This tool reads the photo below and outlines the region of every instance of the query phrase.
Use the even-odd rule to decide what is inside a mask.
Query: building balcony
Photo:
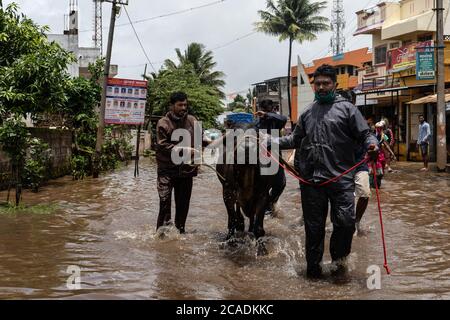
[[[412,34],[418,32],[435,32],[436,28],[436,17],[433,11],[429,9],[429,11],[419,15],[398,21],[387,26],[383,26],[381,33],[382,40],[389,40],[398,38],[408,34]]]
[[[353,35],[368,34],[372,34],[380,32],[385,19],[385,10],[384,6],[377,5],[377,6],[356,12],[358,21],[357,29]]]
[[[358,83],[362,83],[364,79],[369,79],[373,78],[380,77],[387,75],[386,66],[384,65],[380,65],[382,66],[366,66],[365,68],[361,69],[358,70]]]

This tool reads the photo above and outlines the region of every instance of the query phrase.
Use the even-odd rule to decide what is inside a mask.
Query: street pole
[[[141,129],[141,125],[138,126],[137,135],[136,146],[135,163],[135,167],[134,176],[135,178],[139,176],[139,155],[140,141]],[[145,64],[145,67],[143,76],[143,80],[147,79],[146,78],[147,64]]]
[[[444,33],[443,10],[444,12],[443,4],[443,0],[436,0],[436,5],[437,35],[437,163],[438,171],[444,171],[446,168],[447,159],[446,138],[446,112],[445,89],[445,77],[444,54]]]
[[[112,5],[111,15],[108,40],[106,57],[105,58],[105,62],[103,82],[100,111],[98,128],[97,133],[96,148],[94,157],[93,162],[93,178],[98,178],[100,170],[100,161],[101,151],[104,139],[104,135],[105,121],[104,123],[105,116],[106,94],[110,68],[113,41],[115,24],[116,19],[116,15],[118,11],[117,0],[113,0]]]

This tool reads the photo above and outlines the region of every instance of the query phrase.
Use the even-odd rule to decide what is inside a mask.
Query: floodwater
[[[68,177],[53,181],[36,194],[25,192],[23,201],[28,205],[53,204],[57,209],[50,213],[19,212],[0,215],[0,299],[44,298],[87,299],[375,299],[450,299],[450,178],[449,174],[419,173],[420,164],[395,164],[396,172],[388,175],[384,181],[381,192],[389,265],[393,273],[389,276],[384,273],[380,228],[375,196],[372,198],[363,221],[368,233],[354,237],[353,248],[349,261],[349,274],[345,281],[338,281],[330,276],[318,281],[311,281],[305,278],[304,231],[301,220],[300,197],[297,182],[288,176],[288,184],[281,198],[281,215],[275,218],[267,217],[265,221],[267,256],[257,256],[256,242],[249,237],[240,238],[232,245],[226,242],[227,214],[222,200],[220,184],[213,171],[206,167],[195,180],[190,212],[186,227],[187,234],[179,236],[175,230],[168,230],[162,240],[155,231],[158,208],[155,165],[150,158],[141,161],[140,177],[135,180],[133,164],[95,180],[73,181]],[[376,265],[381,268],[381,289],[369,290],[367,285],[368,267]],[[80,289],[66,285],[72,283],[69,265],[80,269]],[[327,245],[331,231],[328,227],[324,265],[331,263]],[[7,197],[3,191],[0,195],[1,202]]]

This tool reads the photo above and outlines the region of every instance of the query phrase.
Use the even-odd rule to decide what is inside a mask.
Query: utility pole
[[[122,4],[127,5],[129,0],[104,0],[107,2],[112,2],[112,6],[108,40],[106,57],[105,58],[105,64],[103,82],[100,111],[98,128],[97,133],[96,147],[95,154],[93,158],[93,178],[98,178],[100,170],[100,159],[102,147],[104,139],[105,116],[106,94],[110,68],[111,60],[112,48],[116,18],[116,16],[119,12],[119,8],[118,4]]]
[[[438,171],[443,171],[446,169],[447,159],[446,136],[446,112],[445,89],[445,77],[444,54],[444,28],[443,15],[444,11],[443,4],[443,0],[436,0],[436,9],[435,7],[437,24],[437,163]]]

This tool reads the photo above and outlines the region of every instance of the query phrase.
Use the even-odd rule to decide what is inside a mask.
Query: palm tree
[[[212,51],[207,50],[203,44],[197,43],[190,43],[183,54],[179,48],[175,49],[179,62],[178,66],[176,63],[169,59],[165,60],[165,68],[170,69],[177,68],[188,64],[192,65],[202,84],[208,85],[216,89],[221,98],[225,98],[225,94],[221,89],[225,84],[223,77],[226,75],[220,71],[213,71],[217,64],[214,60]]]
[[[291,118],[291,95],[290,91],[291,81],[291,69],[292,45],[295,40],[301,43],[304,41],[312,41],[317,39],[317,33],[329,30],[328,18],[318,15],[327,5],[327,1],[317,2],[312,2],[309,0],[267,0],[267,11],[259,10],[258,12],[262,20],[255,23],[256,30],[271,35],[278,36],[280,41],[289,40],[288,80],[288,94],[289,116]]]

